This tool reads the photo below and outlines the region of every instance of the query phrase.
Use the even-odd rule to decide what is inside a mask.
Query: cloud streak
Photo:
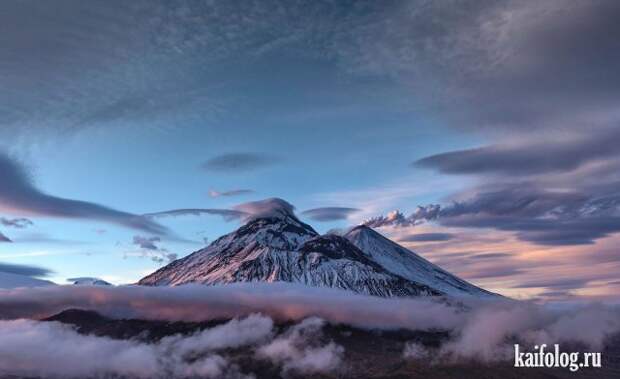
[[[213,198],[224,197],[229,197],[245,195],[254,193],[255,191],[254,190],[246,189],[235,189],[233,190],[221,191],[211,190],[208,192],[209,196]]]
[[[43,267],[27,265],[16,264],[0,263],[0,272],[15,274],[24,276],[35,277],[43,277],[51,275],[54,272]]]
[[[448,233],[419,233],[406,236],[402,237],[398,240],[405,242],[427,242],[444,241],[448,241],[456,237],[455,235]]]
[[[171,253],[166,249],[156,245],[161,241],[161,237],[148,237],[136,235],[133,238],[132,243],[137,246],[142,250],[138,255],[141,257],[147,257],[156,263],[171,262],[177,259],[177,254]],[[130,253],[126,253],[125,256],[134,255]]]
[[[164,211],[149,213],[143,215],[143,217],[150,218],[169,217],[192,216],[200,216],[204,214],[221,216],[227,221],[238,219],[244,216],[246,213],[235,210],[228,209],[206,208],[187,208],[185,209],[176,209]]]
[[[360,211],[360,210],[356,208],[342,207],[323,207],[321,208],[316,208],[303,211],[301,214],[311,219],[311,220],[324,222],[331,221],[343,220],[347,219],[350,215]]]
[[[418,160],[413,165],[435,169],[441,172],[451,174],[495,174],[508,176],[517,175],[552,173],[574,170],[590,162],[618,156],[617,142],[620,138],[620,131],[616,128],[591,135],[559,138],[549,141],[539,141],[509,145],[497,145],[438,154]]]
[[[26,218],[20,218],[10,219],[2,217],[1,219],[0,217],[0,223],[4,226],[11,227],[19,229],[23,229],[33,225],[34,223],[30,220]]]
[[[268,154],[260,153],[228,153],[226,154],[218,155],[204,162],[202,166],[205,170],[219,172],[246,172],[273,165],[281,161],[276,157]]]
[[[46,194],[35,187],[22,166],[4,154],[0,153],[0,175],[3,179],[0,185],[0,210],[17,214],[74,219],[84,219],[107,222],[134,229],[161,235],[168,233],[165,228],[143,217],[129,213],[117,210],[93,203],[82,201],[62,198]]]

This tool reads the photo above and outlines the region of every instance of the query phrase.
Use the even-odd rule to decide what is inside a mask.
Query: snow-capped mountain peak
[[[417,281],[449,295],[460,296],[474,295],[479,296],[496,296],[491,293],[461,279],[444,270],[415,253],[392,241],[366,225],[359,225],[351,230],[343,236],[357,247],[370,259],[376,262],[390,272],[408,279]]]
[[[249,217],[247,223],[231,233],[217,239],[207,247],[171,263],[139,281],[140,285],[177,285],[196,283],[211,285],[239,282],[292,282],[312,286],[338,288],[365,294],[388,297],[395,296],[464,295],[480,295],[488,293],[455,277],[406,249],[396,244],[367,227],[356,227],[345,236],[329,235],[320,235],[310,226],[299,220],[290,209],[284,207],[272,212],[264,212],[259,216]]]

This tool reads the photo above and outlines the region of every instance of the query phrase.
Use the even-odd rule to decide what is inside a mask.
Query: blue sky
[[[229,208],[244,202],[272,197],[287,199],[299,211],[323,207],[346,207],[358,210],[323,223],[305,218],[321,232],[353,225],[372,217],[382,232],[478,284],[518,296],[606,296],[614,291],[620,259],[611,250],[620,227],[617,193],[619,80],[616,67],[620,60],[614,34],[619,8],[612,2],[566,3],[385,1],[285,2],[274,1],[212,2],[193,1],[151,2],[61,2],[10,1],[0,4],[1,48],[0,67],[0,150],[14,166],[27,173],[33,186],[45,194],[101,205],[134,215],[184,208]],[[171,232],[160,236],[123,225],[121,219],[101,223],[101,214],[71,217],[16,201],[14,184],[7,178],[0,186],[0,216],[10,220],[25,217],[33,223],[20,229],[7,223],[0,231],[10,242],[0,243],[0,262],[41,266],[54,271],[48,278],[58,282],[74,276],[97,276],[117,283],[132,282],[166,263],[172,253],[180,258],[239,225],[215,215],[156,218]],[[431,203],[443,206],[437,218],[419,218],[411,213]],[[444,233],[444,241],[406,242],[412,234]],[[209,191],[252,190],[233,196],[209,197]],[[134,243],[135,238],[157,238],[154,250]],[[552,266],[558,281],[539,281]],[[403,218],[380,218],[396,208]]]

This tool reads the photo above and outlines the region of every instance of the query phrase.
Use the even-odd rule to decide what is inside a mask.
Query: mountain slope
[[[473,285],[451,274],[416,254],[409,250],[388,239],[369,227],[360,224],[343,236],[363,252],[370,259],[382,266],[388,271],[407,279],[416,281],[449,295],[456,296],[470,295],[481,296],[494,296],[496,295]]]
[[[476,295],[485,295],[489,293],[459,279],[377,233],[369,229],[355,228],[344,237],[333,235],[320,235],[310,226],[300,221],[290,209],[281,208],[277,211],[253,218],[237,230],[216,240],[209,246],[173,262],[140,280],[138,284],[155,286],[178,285],[197,283],[210,285],[240,282],[290,282],[319,287],[339,288],[359,293],[386,297],[399,296]]]
[[[171,264],[140,280],[140,285],[180,285],[189,283],[220,284],[239,282],[276,282],[281,281],[299,283],[311,286],[338,288],[365,294],[388,297],[397,296],[438,295],[442,294],[427,286],[395,275],[369,259],[345,238],[332,235],[320,236],[309,226],[301,222],[291,215],[284,217],[268,217],[254,220],[234,232],[215,241],[209,246]]]

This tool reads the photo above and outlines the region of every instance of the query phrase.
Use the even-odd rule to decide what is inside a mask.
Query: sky
[[[133,282],[176,258],[183,257],[240,225],[235,212],[247,202],[278,196],[294,205],[300,218],[322,232],[365,223],[443,267],[480,286],[512,297],[560,300],[617,298],[620,288],[620,130],[620,51],[619,30],[620,4],[614,1],[343,1],[52,1],[8,1],[0,3],[0,212],[0,268],[63,283],[74,277],[98,277],[117,284]]]

